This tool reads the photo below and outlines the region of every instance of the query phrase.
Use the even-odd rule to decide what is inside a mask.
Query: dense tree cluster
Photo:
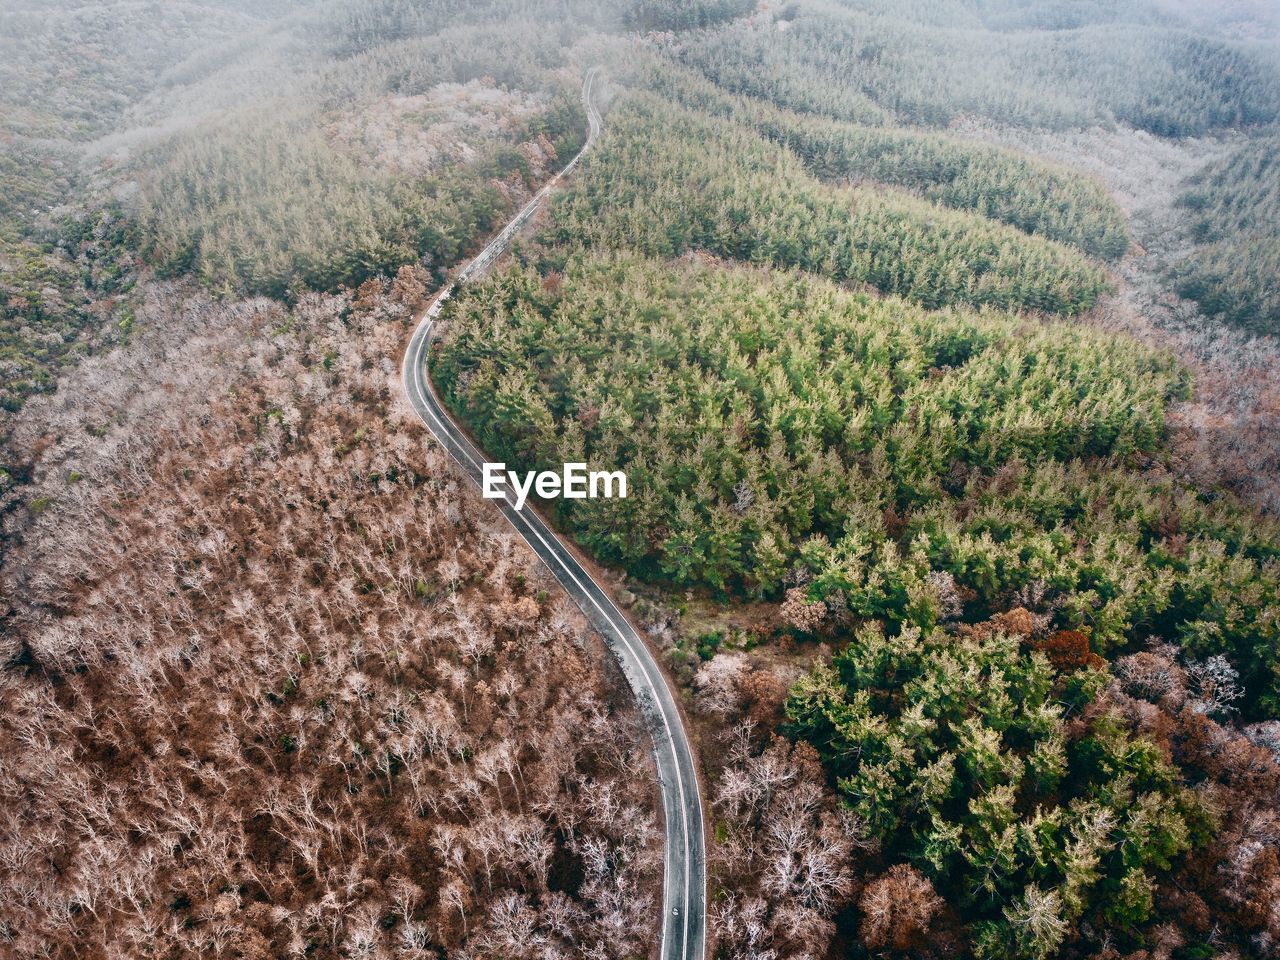
[[[1151,920],[1154,872],[1168,870],[1175,857],[1206,837],[1212,815],[1181,786],[1160,751],[1102,713],[1069,734],[1065,706],[1106,675],[1086,671],[1055,692],[1053,666],[1044,654],[1023,654],[1018,639],[997,635],[958,641],[944,634],[925,639],[916,628],[888,637],[874,628],[861,631],[828,666],[820,668],[794,688],[787,709],[797,733],[816,745],[846,798],[891,853],[925,867],[940,891],[969,919],[975,955],[980,958],[1045,957],[1054,954],[1085,912],[1097,913],[1093,925],[1118,929]]]
[[[887,632],[874,623],[853,631],[850,643],[793,687],[785,704],[795,745],[772,735],[792,671],[772,657],[722,649],[701,667],[695,683],[695,708],[727,730],[703,743],[713,783],[712,924],[722,960],[775,956],[872,955],[1127,958],[1273,955],[1280,943],[1280,725],[1274,721],[1236,728],[1228,720],[1240,691],[1231,670],[1218,656],[1196,661],[1161,641],[1108,667],[1079,632],[1056,630],[1041,616],[1019,607],[979,624]],[[790,908],[801,897],[778,894],[773,880],[803,876],[817,914],[802,922]],[[841,798],[834,834],[821,829],[830,808],[811,790],[828,776]]]
[[[1249,697],[1240,705],[1249,715],[1270,716],[1280,711],[1280,531],[1247,513],[1211,502],[1156,473],[1136,474],[1109,463],[1096,470],[1085,464],[1012,464],[990,477],[971,477],[960,499],[935,503],[906,518],[898,542],[856,532],[830,544],[812,540],[802,552],[816,579],[808,588],[810,598],[838,597],[856,614],[928,626],[947,618],[946,595],[951,584],[957,585],[969,613],[999,609],[1016,599],[1059,625],[1087,630],[1093,650],[1104,653],[1127,648],[1153,634],[1176,640],[1191,653],[1204,656],[1226,653],[1244,678]]]
[[[752,0],[342,0],[339,17],[332,24],[317,23],[316,28],[332,35],[337,51],[344,55],[395,47],[410,39],[475,34],[475,27],[497,29],[491,36],[497,45],[475,52],[486,58],[506,48],[518,48],[528,43],[529,35],[541,32],[550,24],[575,33],[580,30],[611,31],[692,30],[735,18],[755,8]]]
[[[360,159],[330,144],[310,114],[255,110],[216,123],[169,144],[144,192],[139,218],[147,257],[168,273],[194,272],[209,287],[226,293],[241,290],[281,297],[292,289],[333,289],[342,284],[355,285],[409,263],[425,262],[440,270],[458,260],[475,234],[489,230],[526,193],[581,146],[584,124],[576,97],[565,95],[532,124],[512,132],[512,143],[491,148],[483,160],[420,179],[405,181],[369,172]]]
[[[580,146],[585,131],[576,72],[567,72],[569,33],[617,22],[622,6],[497,0],[484,6],[451,2],[400,3],[345,0],[309,10],[287,2],[190,4],[149,17],[127,4],[86,5],[59,0],[46,11],[25,3],[1,14],[0,99],[4,104],[3,134],[8,137],[78,140],[97,135],[110,143],[87,160],[107,189],[85,189],[74,199],[92,211],[110,192],[127,198],[126,211],[138,217],[140,252],[166,275],[194,274],[218,294],[258,293],[279,297],[305,289],[334,290],[424,259],[438,274],[457,261],[476,233],[485,231]],[[494,136],[465,138],[462,160],[423,177],[374,169],[367,152],[336,141],[336,128],[389,100],[423,97],[440,84],[482,79],[492,86],[518,89],[541,103],[537,116],[508,118]],[[67,64],[57,84],[47,82],[50,61]],[[406,127],[432,118],[420,112],[400,119]]]
[[[57,227],[37,232],[23,219],[0,220],[0,409],[8,414],[19,409],[28,395],[53,389],[61,368],[89,350],[119,341],[128,334],[133,317],[124,296],[134,283],[136,233],[130,221],[117,209],[103,209],[77,217],[65,217]],[[0,413],[0,436],[7,430],[4,415]]]
[[[1135,245],[1117,266],[1119,294],[1105,298],[1081,320],[1109,333],[1122,332],[1155,348],[1172,352],[1194,382],[1189,396],[1169,406],[1169,463],[1179,476],[1205,490],[1227,490],[1272,516],[1280,516],[1280,380],[1280,340],[1259,336],[1204,315],[1194,303],[1177,296],[1169,283],[1174,269],[1191,251],[1187,238],[1187,211],[1176,202],[1186,178],[1205,166],[1207,157],[1222,157],[1233,149],[1230,143],[1203,140],[1162,142],[1140,131],[1120,129],[1065,132],[999,129],[983,123],[965,124],[965,133],[1090,170],[1124,201]]]
[[[818,118],[796,119],[783,125],[768,125],[762,129],[773,139],[783,142],[823,179],[866,179],[917,190],[928,199],[951,208],[972,211],[994,220],[1079,247],[1091,256],[1113,261],[1125,253],[1129,243],[1123,215],[1097,181],[995,148],[983,147],[951,137],[903,130],[858,127]]]
[[[134,102],[158,87],[171,67],[207,48],[230,42],[237,35],[260,31],[289,0],[198,2],[150,6],[122,3],[87,4],[73,0],[15,0],[0,11],[0,102],[4,108],[3,125],[8,132],[36,138],[86,140],[109,131]]]
[[[292,315],[264,300],[217,307],[174,291],[150,289],[148,308],[170,317],[124,350],[85,363],[71,391],[27,406],[13,442],[30,461],[31,485],[13,494],[46,506],[9,514],[1,584],[9,600],[0,659],[0,887],[5,903],[0,942],[19,955],[395,956],[629,957],[641,954],[652,937],[661,861],[651,768],[629,700],[599,668],[604,657],[582,620],[498,516],[469,506],[469,488],[393,401],[393,357],[405,333],[403,301],[421,295],[421,284],[405,274],[393,289],[370,283],[356,298],[305,298]]]
[[[842,7],[870,14],[894,14],[903,21],[940,27],[980,29],[1005,33],[1038,31],[1048,33],[1070,31],[1092,25],[1139,26],[1178,28],[1209,37],[1252,38],[1276,38],[1278,26],[1264,0],[1226,0],[1209,7],[1191,0],[841,0]]]
[[[992,314],[930,313],[903,303],[846,294],[813,279],[672,265],[617,255],[570,260],[564,275],[515,270],[467,293],[457,308],[454,333],[433,366],[444,395],[470,423],[491,455],[533,468],[580,460],[627,469],[635,494],[627,500],[558,501],[561,518],[585,545],[640,577],[776,598],[800,563],[808,602],[834,603],[855,616],[930,627],[949,616],[984,617],[1017,596],[1064,628],[1087,630],[1098,653],[1125,648],[1155,631],[1200,656],[1226,653],[1243,676],[1249,713],[1280,709],[1280,533],[1249,514],[1188,490],[1159,470],[1135,471],[1126,461],[1159,453],[1165,401],[1181,384],[1169,361],[1125,341],[1061,325],[1040,326]],[[961,592],[961,610],[950,612],[939,595],[939,576]]]
[[[969,213],[946,209],[905,194],[877,189],[826,186],[815,179],[793,153],[730,121],[685,110],[641,94],[611,114],[610,128],[572,187],[555,203],[549,233],[555,239],[608,249],[631,248],[663,258],[699,249],[736,260],[806,269],[843,281],[866,283],[934,307],[955,303],[1030,308],[1069,315],[1088,309],[1108,286],[1104,273],[1076,250]]]
[[[910,628],[891,636],[871,626],[794,688],[787,706],[793,731],[817,747],[846,801],[858,812],[890,860],[902,859],[931,880],[919,893],[939,892],[965,919],[964,934],[977,958],[1044,958],[1069,946],[1076,955],[1147,946],[1157,951],[1230,944],[1271,954],[1280,943],[1280,862],[1260,845],[1277,840],[1280,764],[1261,730],[1253,740],[1217,723],[1232,701],[1230,672],[1214,661],[1177,664],[1172,647],[1121,659],[1113,681],[1107,671],[1061,654],[1071,646],[1064,634],[1044,638],[1029,612],[1019,609],[959,636]],[[945,954],[954,920],[936,908],[901,930],[918,952]],[[862,933],[869,946],[889,935],[881,925],[895,908],[871,886],[862,899]]]
[[[720,30],[695,35],[681,44],[677,56],[726,88],[797,109],[858,122],[874,122],[886,113],[910,122],[942,127],[961,114],[971,113],[1010,123],[1061,127],[1120,121],[1163,136],[1190,136],[1223,127],[1273,122],[1280,110],[1280,69],[1261,51],[1172,26],[1116,22],[1117,5],[1106,5],[1114,16],[1067,29],[1031,22],[1032,29],[992,30],[983,25],[976,5],[899,4],[876,0],[859,10],[818,0],[788,4],[780,21],[767,17],[738,21]]]
[[[767,956],[859,956],[859,950],[908,956],[1081,957],[1142,960],[1155,956],[1272,956],[1280,945],[1280,724],[1273,721],[1237,728],[1229,721],[1241,690],[1220,656],[1197,660],[1160,641],[1107,667],[1080,632],[1057,630],[1042,616],[1017,607],[984,623],[889,632],[872,623],[853,632],[850,643],[798,684],[776,657],[723,649],[701,666],[694,684],[696,710],[730,732],[707,736],[703,748],[713,784],[712,925],[722,960]],[[803,876],[816,914],[803,921],[794,914],[795,891],[779,894],[774,879]],[[836,833],[823,830],[827,800],[810,793],[824,778],[819,761],[842,799]],[[794,745],[772,735],[789,681],[788,731],[802,739]]]
[[[873,181],[912,190],[943,206],[976,212],[995,220],[1078,247],[1092,256],[1110,261],[1120,257],[1129,246],[1124,216],[1100,182],[1065,167],[1054,166],[1022,154],[954,136],[914,129],[852,124],[786,110],[765,101],[727,93],[689,69],[663,58],[633,56],[620,71],[622,79],[695,109],[736,120],[790,149],[818,176],[825,180]]]
[[[1179,293],[1197,301],[1207,314],[1220,316],[1251,333],[1280,335],[1280,202],[1280,135],[1255,139],[1196,176],[1181,202],[1194,213],[1192,229],[1197,246],[1189,259],[1176,267]]]
[[[704,28],[737,18],[754,11],[756,4],[753,0],[630,0],[621,5],[621,22],[626,28],[647,31],[655,30],[678,31]]]
[[[184,5],[150,14],[133,4],[20,3],[0,11],[0,361],[0,408],[13,412],[31,392],[51,389],[65,362],[126,337],[136,307],[127,295],[140,265],[171,275],[193,273],[218,295],[248,291],[282,297],[310,289],[330,290],[425,260],[439,277],[466,248],[580,146],[585,128],[575,77],[555,72],[565,61],[564,35],[527,2],[495,3],[488,15],[458,27],[458,4],[419,4],[403,39],[367,45],[344,60],[328,41],[346,21],[388,15],[356,0],[307,11],[283,0]],[[494,130],[454,132],[458,163],[423,173],[384,170],[369,161],[381,144],[345,144],[336,131],[391,101],[420,106],[399,119],[401,130],[433,117],[419,103],[441,84],[479,79],[521,90],[534,109],[495,119]],[[557,15],[567,21],[583,9],[568,3]],[[60,64],[56,83],[49,80],[53,62]]]
[[[684,583],[708,582],[722,586],[746,574],[767,594],[778,590],[781,572],[764,557],[819,531],[834,535],[870,509],[914,509],[962,489],[969,472],[986,473],[1014,459],[1062,459],[1153,450],[1161,433],[1164,401],[1177,387],[1177,375],[1162,357],[1064,325],[1040,327],[996,314],[931,313],[905,303],[843,293],[826,283],[784,274],[714,270],[618,255],[572,258],[564,273],[541,278],[532,269],[514,270],[466,293],[455,313],[454,331],[433,367],[442,391],[466,414],[491,452],[527,462],[587,457],[628,465],[638,497],[606,508],[619,515],[589,541],[613,560]],[[715,551],[684,541],[714,526]],[[603,518],[582,516],[583,534]]]
[[[835,934],[835,916],[852,901],[859,877],[858,860],[872,841],[863,824],[826,789],[824,772],[816,751],[806,743],[793,744],[781,737],[761,738],[757,724],[747,718],[726,731],[709,749],[720,763],[711,809],[718,825],[710,866],[716,891],[708,918],[720,958],[735,960],[763,957],[820,957]]]

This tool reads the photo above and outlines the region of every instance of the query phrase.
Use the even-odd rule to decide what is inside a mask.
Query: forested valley
[[[492,459],[530,470],[579,461],[628,472],[631,496],[538,505],[585,553],[667,667],[701,756],[709,870],[707,956],[721,960],[905,957],[1049,960],[1263,960],[1280,956],[1280,431],[1276,291],[1280,22],[1262,0],[906,0],[276,0],[12,2],[0,17],[0,945],[19,956],[630,958],[653,955],[663,902],[663,819],[642,717],[603,645],[556,582],[413,418],[398,382],[401,351],[428,300],[586,140],[582,74],[599,65],[605,130],[502,264],[454,293],[429,365],[435,385]]]
[[[577,460],[626,467],[638,493],[625,501],[556,501],[545,508],[604,564],[626,568],[706,723],[708,749],[729,752],[715,804],[726,834],[717,865],[727,898],[714,916],[724,957],[816,950],[992,957],[1269,955],[1280,946],[1280,874],[1270,849],[1279,838],[1280,534],[1268,497],[1237,500],[1188,465],[1188,414],[1198,382],[1181,333],[1133,338],[1114,329],[1115,264],[1134,244],[1123,210],[1096,179],[1051,162],[928,128],[976,111],[990,122],[1055,128],[1120,122],[1161,138],[1260,128],[1274,120],[1275,62],[1230,39],[1192,40],[1167,9],[1123,23],[1040,26],[983,5],[982,15],[799,4],[673,41],[630,63],[603,142],[510,268],[465,291],[432,369],[444,393],[492,455],[533,468]],[[1266,332],[1269,151],[1265,131],[1182,186],[1192,255],[1160,280],[1226,323]],[[765,844],[738,817],[770,818],[770,789],[803,787],[819,764],[847,819],[836,833],[860,868],[816,877],[800,867],[781,888],[765,872],[754,900],[737,892]],[[796,924],[783,905],[797,894],[831,918],[828,926]],[[942,75],[915,71],[926,35]],[[1275,424],[1276,407],[1255,409],[1258,425]],[[1231,62],[1256,80],[1235,88]],[[1063,84],[1090,71],[1097,87]]]
[[[553,237],[582,238],[596,247],[637,249],[667,258],[693,249],[741,260],[820,272],[842,281],[863,283],[934,306],[958,302],[980,305],[1026,307],[1070,315],[1088,309],[1108,286],[1102,270],[1063,244],[1028,235],[967,211],[951,211],[887,189],[826,187],[813,179],[790,152],[731,124],[640,99],[616,111],[608,141],[565,202],[556,206]],[[657,141],[667,147],[655,157],[649,146]]]

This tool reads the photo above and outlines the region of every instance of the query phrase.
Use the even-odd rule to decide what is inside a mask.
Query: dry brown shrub
[[[1036,632],[1038,625],[1035,616],[1023,607],[1017,607],[1008,611],[998,613],[991,618],[991,622],[997,631],[1001,632],[1010,637],[1027,638]]]
[[[1092,651],[1088,637],[1079,631],[1063,630],[1054,633],[1047,638],[1034,644],[1035,648],[1045,653],[1055,668],[1060,671],[1070,672],[1086,668],[1101,669],[1107,666],[1105,659]]]
[[[821,601],[808,601],[804,589],[796,587],[788,589],[780,609],[780,613],[784,621],[796,630],[803,633],[812,633],[819,629],[827,616],[827,605]]]
[[[868,949],[903,951],[919,948],[926,944],[932,922],[942,908],[943,902],[928,879],[911,865],[897,864],[868,884],[859,903],[863,916],[860,933]]]
[[[783,719],[783,708],[787,694],[787,685],[777,675],[767,668],[760,668],[746,673],[738,678],[737,686],[747,709],[747,716],[765,730],[771,730],[777,727]]]

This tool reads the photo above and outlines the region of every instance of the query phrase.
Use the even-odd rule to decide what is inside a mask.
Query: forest
[[[544,506],[577,542],[657,596],[706,596],[731,613],[752,602],[776,605],[773,628],[679,634],[679,616],[656,627],[713,729],[741,723],[708,747],[732,755],[718,775],[725,839],[715,865],[727,899],[716,918],[726,958],[844,943],[874,953],[975,957],[1162,956],[1271,955],[1280,943],[1280,865],[1274,858],[1280,779],[1280,526],[1188,475],[1173,451],[1196,380],[1180,339],[1131,338],[1092,320],[1116,289],[1107,268],[1132,250],[1125,214],[1097,179],[1021,153],[942,132],[894,126],[901,118],[936,125],[972,109],[1000,122],[1126,123],[1163,137],[1270,122],[1269,101],[1215,78],[1241,68],[1265,88],[1276,76],[1267,61],[1227,41],[1194,41],[1170,15],[1154,13],[1127,78],[1109,48],[1139,34],[1068,23],[1052,57],[1012,13],[984,8],[984,41],[1031,83],[1071,90],[1053,72],[1103,59],[1097,90],[1073,103],[1030,92],[1017,107],[977,91],[1016,86],[983,70],[934,90],[896,88],[893,58],[919,58],[909,24],[808,3],[672,42],[633,62],[604,139],[511,267],[463,292],[431,369],[445,397],[492,455],[539,470],[569,459],[626,468],[637,494],[627,501],[553,501]],[[839,837],[859,867],[788,887],[837,927],[789,918],[768,873],[756,875],[758,901],[739,893],[765,844],[739,817],[768,817],[771,785],[803,785],[816,768],[841,802]],[[1264,140],[1183,188],[1201,263],[1218,232],[1241,245],[1269,199]],[[781,668],[758,645],[820,645],[808,669]],[[1257,298],[1269,285],[1239,273],[1259,262],[1238,248],[1236,286]],[[883,44],[849,65],[844,27]],[[1213,315],[1227,312],[1187,287],[1188,265],[1167,278]],[[1122,99],[1144,82],[1162,94],[1146,105]],[[977,29],[956,10],[956,38]],[[1161,77],[1160,58],[1184,67]]]
[[[550,235],[608,249],[633,248],[650,255],[672,257],[694,250],[750,262],[811,270],[841,281],[862,283],[936,307],[956,302],[1071,314],[1086,311],[1109,286],[1103,271],[1077,251],[965,211],[948,210],[893,190],[827,186],[812,177],[793,153],[735,124],[690,112],[659,101],[640,97],[615,111],[603,143],[577,183],[556,203]],[[655,156],[650,145],[663,142],[664,150]]]
[[[1026,3],[897,3],[886,0],[846,3],[812,1],[783,8],[781,31],[771,18],[740,20],[719,31],[693,35],[679,44],[674,55],[725,88],[796,109],[855,122],[874,122],[887,114],[920,125],[944,126],[964,112],[1008,123],[1058,127],[1121,122],[1163,136],[1189,136],[1227,127],[1274,122],[1280,109],[1280,79],[1273,56],[1161,21],[1158,4],[1101,3],[1075,13],[1082,23],[1037,23],[1054,6]]]
[[[368,174],[367,165],[335,148],[304,118],[279,114],[227,122],[212,135],[205,131],[171,147],[142,203],[138,226],[146,236],[143,252],[163,275],[196,274],[208,288],[228,293],[247,292],[283,298],[297,290],[349,288],[412,263],[432,264],[439,270],[458,260],[471,237],[490,231],[513,206],[514,201],[580,148],[583,133],[575,100],[564,96],[511,136],[514,143],[489,146],[483,160],[402,181]],[[234,180],[222,176],[230,143],[235,145]],[[514,144],[537,142],[537,150],[522,152]]]
[[[478,514],[461,479],[400,415],[383,363],[397,349],[422,279],[408,272],[344,297],[309,295],[291,312],[267,299],[220,305],[183,288],[152,287],[130,349],[85,360],[78,390],[38,399],[11,441],[32,465],[41,500],[0,586],[21,604],[5,613],[0,770],[3,914],[0,939],[15,955],[147,955],[154,951],[230,957],[472,954],[517,956],[535,938],[544,957],[635,956],[650,935],[662,842],[638,720],[583,620],[494,511]]]
[[[580,461],[629,473],[631,497],[539,505],[580,548],[667,668],[700,762],[707,836],[707,958],[723,960],[897,957],[1062,960],[1269,960],[1280,955],[1280,399],[1276,389],[1276,125],[1280,118],[1280,22],[1262,0],[751,0],[209,0],[173,6],[111,0],[15,0],[0,12],[0,886],[0,951],[28,957],[633,958],[652,954],[662,901],[663,819],[642,716],[587,620],[412,416],[398,385],[401,349],[428,299],[583,142],[582,71],[599,65],[604,132],[506,260],[451,299],[430,365],[435,385],[491,457],[528,470]]]
[[[0,140],[0,412],[0,417],[19,409],[27,395],[52,389],[59,370],[85,352],[121,341],[129,327],[122,310],[112,323],[102,323],[132,284],[136,245],[136,225],[115,203],[75,215],[40,218],[79,180],[74,165],[58,151],[20,139]]]
[[[1193,213],[1193,235],[1198,244],[1190,259],[1177,267],[1179,293],[1198,302],[1206,313],[1220,316],[1252,333],[1276,335],[1280,329],[1280,197],[1280,135],[1252,140],[1215,165],[1197,174],[1180,201]]]
[[[809,602],[836,600],[851,615],[931,628],[945,613],[938,582],[966,598],[963,615],[982,619],[1012,597],[1036,590],[1058,627],[1087,630],[1096,653],[1126,648],[1154,630],[1198,654],[1229,653],[1243,676],[1247,712],[1265,715],[1280,709],[1280,622],[1276,622],[1280,530],[1125,463],[1159,451],[1165,402],[1182,387],[1168,359],[1064,325],[1037,328],[989,314],[929,313],[898,302],[848,296],[810,279],[720,272],[612,256],[571,265],[548,286],[534,272],[510,273],[470,293],[457,310],[457,331],[433,366],[440,386],[495,456],[544,468],[577,460],[625,467],[639,495],[624,501],[557,501],[578,540],[636,576],[778,599],[794,566],[807,568]]]
[[[782,581],[764,573],[751,544],[774,543],[792,560],[795,546],[815,533],[836,537],[852,523],[851,513],[873,508],[909,511],[963,490],[968,475],[993,471],[1016,459],[1104,457],[1154,449],[1161,433],[1165,400],[1180,387],[1169,360],[1062,324],[1029,330],[1016,317],[957,311],[932,313],[899,301],[843,293],[829,284],[792,275],[719,270],[602,253],[573,261],[545,282],[533,271],[512,272],[468,292],[455,313],[456,334],[438,355],[433,373],[495,455],[547,463],[580,458],[626,464],[637,488],[655,495],[607,504],[562,501],[566,511],[621,510],[598,545],[616,542],[609,559],[683,583],[704,582],[725,587],[750,568],[755,592],[775,596]],[[678,540],[721,514],[733,517],[738,485],[744,488],[735,531],[719,530],[710,538],[721,550],[710,557]],[[684,511],[677,508],[676,492],[697,491]],[[665,546],[655,532],[666,526],[676,540]],[[691,510],[698,523],[670,522]]]
[[[1098,181],[1065,167],[1044,163],[1022,153],[990,147],[974,141],[928,131],[889,126],[853,124],[782,109],[769,102],[727,93],[688,69],[659,59],[637,58],[622,75],[627,82],[704,113],[731,118],[789,149],[817,176],[825,181],[872,181],[910,190],[946,207],[977,212],[986,217],[1075,246],[1097,258],[1110,261],[1122,255],[1129,245],[1124,215]]]
[[[625,466],[639,494],[626,501],[560,501],[555,509],[579,542],[643,580],[782,599],[781,617],[794,634],[836,640],[842,653],[795,688],[786,707],[792,734],[812,743],[887,862],[909,862],[950,907],[984,919],[960,926],[945,912],[906,935],[908,945],[967,939],[978,957],[1045,957],[1096,928],[1141,944],[1177,918],[1170,891],[1190,884],[1203,901],[1222,896],[1206,878],[1227,856],[1227,830],[1252,830],[1250,803],[1273,809],[1278,772],[1267,751],[1280,703],[1280,529],[1243,509],[1186,488],[1159,465],[1165,405],[1185,387],[1169,358],[1080,328],[988,313],[929,312],[901,301],[848,294],[813,278],[595,253],[558,257],[556,270],[513,269],[468,292],[455,313],[456,329],[433,366],[438,382],[493,455],[534,466],[574,459]],[[1240,876],[1229,915],[1239,943],[1273,922],[1263,907],[1277,878],[1260,865]],[[1226,822],[1210,783],[1235,783],[1237,762],[1271,777]],[[1222,770],[1186,738],[1233,737],[1238,757]],[[1158,704],[1176,731],[1156,733],[1140,704]],[[907,799],[919,796],[927,819],[896,820]],[[1253,725],[1250,738],[1218,725],[1233,716]]]

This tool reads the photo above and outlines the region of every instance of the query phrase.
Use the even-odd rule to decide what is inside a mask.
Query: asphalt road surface
[[[704,821],[694,759],[675,698],[649,650],[609,596],[533,510],[515,511],[511,498],[501,502],[502,512],[595,626],[618,661],[637,700],[651,737],[664,812],[666,840],[662,929],[659,956],[663,960],[703,960],[705,940],[705,894]],[[418,416],[479,487],[485,458],[453,420],[432,387],[426,367],[435,321],[458,286],[483,273],[505,250],[561,179],[575,168],[600,131],[602,120],[592,98],[599,68],[592,68],[584,78],[583,98],[589,124],[588,138],[582,149],[460,273],[456,282],[445,287],[423,314],[406,351],[402,376],[408,399]]]

